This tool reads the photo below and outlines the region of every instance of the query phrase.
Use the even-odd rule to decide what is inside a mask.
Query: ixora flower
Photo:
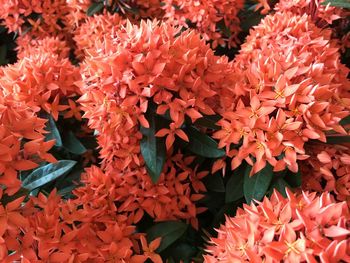
[[[106,12],[102,15],[96,15],[92,17],[87,17],[84,21],[74,32],[74,40],[77,48],[75,52],[78,58],[83,58],[87,53],[94,52],[95,48],[96,41],[102,41],[104,37],[112,36],[114,31],[118,29],[118,25],[123,25],[127,21],[117,14],[112,15]],[[87,38],[87,34],[89,37]]]
[[[52,115],[55,120],[57,120],[59,112],[69,109],[70,105],[62,105],[62,99],[80,95],[80,90],[74,83],[80,79],[79,69],[73,66],[67,58],[61,58],[56,54],[45,52],[45,46],[50,40],[38,42],[39,46],[33,48],[39,52],[32,52],[28,49],[27,53],[33,53],[31,56],[23,58],[13,65],[9,65],[3,68],[3,74],[0,78],[0,86],[5,96],[10,96],[14,101],[24,103],[36,112],[43,110]],[[41,48],[40,44],[44,45],[41,53]]]
[[[60,20],[62,20],[68,12],[68,6],[65,0],[52,1],[48,0],[36,0],[30,1],[22,0],[14,1],[0,0],[0,19],[3,19],[2,24],[6,26],[10,32],[18,32],[20,36],[30,27],[31,32],[39,36],[42,35],[48,36],[53,35],[58,35],[62,34],[62,27],[60,24]]]
[[[45,37],[41,39],[34,36],[29,32],[21,37],[20,35],[16,40],[17,45],[16,51],[17,49],[17,56],[19,59],[23,59],[26,57],[34,56],[39,53],[56,54],[60,60],[61,59],[68,58],[70,49],[65,40],[61,40],[57,37]]]
[[[342,201],[346,201],[350,208],[350,149],[348,144],[331,145],[327,145],[320,143],[310,143],[305,147],[306,153],[311,157],[301,163],[301,171],[303,182],[302,188],[306,190],[321,192],[327,191],[334,195],[337,200]]]
[[[305,142],[314,139],[326,142],[326,132],[333,130],[339,133],[347,134],[338,122],[349,114],[350,99],[349,92],[350,83],[346,77],[349,71],[347,67],[340,63],[340,57],[336,43],[330,39],[331,31],[327,29],[323,30],[315,26],[307,15],[300,16],[289,12],[278,12],[272,15],[268,15],[258,26],[254,27],[233,63],[237,80],[232,89],[233,93],[232,100],[235,107],[231,110],[227,110],[222,114],[223,118],[217,123],[223,128],[214,134],[214,138],[219,139],[219,147],[226,147],[228,155],[233,157],[232,164],[233,169],[239,166],[244,159],[253,166],[251,175],[264,168],[267,162],[274,166],[274,171],[279,171],[287,168],[294,172],[298,170],[297,160],[307,158],[304,147]],[[230,147],[234,145],[240,145],[238,149]]]
[[[222,262],[226,263],[233,262],[269,262],[273,263],[282,262],[336,262],[343,261],[348,262],[350,258],[350,232],[349,228],[350,220],[349,210],[345,202],[335,202],[329,193],[324,193],[319,196],[314,193],[305,192],[297,194],[287,191],[287,199],[275,190],[270,199],[266,197],[262,202],[244,206],[238,209],[236,216],[231,218],[226,217],[226,223],[217,230],[218,234],[217,238],[211,237],[209,246],[205,250],[209,253],[203,257],[206,263]]]
[[[89,203],[95,207],[99,207],[125,215],[131,223],[138,223],[145,213],[159,221],[184,219],[191,223],[194,227],[198,228],[198,223],[196,215],[204,211],[206,208],[196,207],[195,202],[203,197],[202,192],[206,191],[205,185],[200,180],[209,173],[205,171],[199,172],[189,166],[194,161],[194,157],[185,157],[181,154],[176,154],[169,158],[166,163],[164,170],[156,184],[153,183],[144,166],[138,169],[127,169],[122,172],[108,170],[104,172],[99,168],[94,166],[87,170],[83,176],[84,186],[77,189],[74,193],[82,203]],[[118,209],[114,206],[118,203]]]
[[[299,15],[308,14],[311,18],[314,23],[321,27],[324,27],[332,23],[337,20],[342,18],[346,18],[349,14],[345,9],[337,8],[339,7],[330,6],[330,4],[324,5],[321,3],[325,0],[280,0],[276,5],[274,9],[277,11],[289,11]]]
[[[25,205],[21,205],[25,197],[19,198],[4,206],[0,203],[0,258],[1,262],[36,262],[40,261],[57,263],[62,262],[108,262],[112,263],[119,262],[142,263],[149,258],[156,263],[162,262],[159,255],[155,251],[160,243],[160,238],[156,239],[147,244],[144,234],[136,232],[136,227],[130,223],[129,218],[105,207],[96,205],[96,203],[85,203],[83,199],[62,200],[55,190],[47,196],[41,193],[36,197],[32,197]],[[0,191],[0,198],[3,192]]]
[[[0,184],[5,193],[9,195],[15,194],[21,188],[21,183],[17,176],[18,171],[30,170],[36,167],[42,160],[52,162],[56,159],[50,154],[46,152],[53,146],[54,141],[44,141],[45,127],[46,120],[38,117],[34,111],[27,105],[12,98],[13,94],[6,95],[0,84]]]
[[[165,18],[177,25],[188,26],[188,22],[193,25],[199,31],[206,41],[213,41],[213,46],[214,48],[219,45],[227,45],[232,47],[236,47],[238,42],[238,33],[241,31],[240,26],[240,21],[238,17],[238,12],[243,8],[244,2],[243,0],[231,0],[227,1],[217,0],[193,1],[173,0],[165,0],[163,8],[165,11]]]
[[[180,29],[168,24],[146,21],[137,26],[129,23],[124,26],[116,25],[108,35],[99,35],[95,43],[86,54],[82,69],[83,81],[79,83],[83,95],[79,100],[90,128],[98,131],[97,141],[100,147],[100,156],[102,160],[102,170],[123,182],[116,184],[120,189],[121,209],[129,209],[133,213],[140,209],[139,215],[145,211],[157,220],[178,219],[186,219],[196,226],[196,213],[200,211],[194,204],[200,195],[192,194],[192,183],[206,174],[197,171],[187,159],[180,161],[182,154],[173,153],[173,144],[175,136],[187,140],[187,136],[181,129],[187,117],[193,122],[205,114],[213,114],[220,103],[218,95],[223,89],[225,78],[223,74],[230,71],[231,67],[226,58],[217,57],[201,37],[189,30],[176,37]],[[139,130],[140,125],[146,129],[150,127],[144,114],[152,109],[155,116],[169,112],[170,119],[167,127],[154,131],[158,137],[167,136],[168,161],[164,167],[163,174],[155,186],[148,176],[140,148],[140,143],[143,136]],[[175,201],[172,205],[166,205],[169,200]],[[104,19],[99,19],[102,28]],[[205,191],[205,187],[200,187],[199,191]],[[133,196],[129,195],[130,191],[134,192]],[[158,198],[159,194],[165,198]],[[155,105],[153,109],[149,104]]]

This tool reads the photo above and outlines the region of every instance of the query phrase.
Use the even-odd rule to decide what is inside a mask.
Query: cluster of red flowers
[[[233,157],[232,164],[233,169],[239,166],[244,159],[253,166],[252,174],[262,170],[268,161],[274,168],[274,172],[284,170],[286,166],[295,173],[298,169],[297,160],[307,158],[304,147],[305,142],[311,139],[316,139],[325,142],[327,138],[325,132],[333,130],[346,135],[346,132],[338,122],[349,114],[350,98],[348,88],[350,83],[347,77],[349,69],[340,62],[339,49],[335,42],[331,40],[331,30],[323,30],[315,26],[307,15],[300,16],[289,12],[278,12],[273,15],[269,15],[257,26],[251,32],[234,61],[234,71],[237,76],[237,81],[232,89],[233,95],[234,107],[222,114],[223,119],[218,122],[223,129],[214,134],[214,138],[220,140],[219,147],[226,147],[228,155]],[[241,144],[240,148],[231,150],[231,144]]]
[[[18,191],[21,186],[21,182],[18,178],[17,171],[30,170],[38,166],[38,163],[43,160],[54,161],[55,159],[52,155],[46,152],[53,146],[54,141],[48,142],[44,142],[45,126],[45,119],[38,118],[35,112],[27,105],[16,101],[11,94],[6,94],[2,89],[0,92],[0,121],[1,119],[0,129],[0,183],[7,194],[12,195]]]
[[[340,201],[346,201],[350,208],[350,152],[349,145],[326,145],[319,143],[313,143],[306,146],[306,152],[311,157],[301,163],[300,167],[303,178],[303,189],[307,189],[310,191],[322,192],[326,191],[330,192]]]
[[[172,22],[174,24],[184,26],[188,26],[188,22],[194,26],[201,34],[204,39],[213,41],[212,45],[214,48],[219,45],[236,47],[239,42],[238,37],[238,33],[241,31],[240,26],[240,21],[238,17],[239,11],[243,8],[244,0],[231,0],[227,1],[217,0],[193,1],[175,0],[165,0],[163,8],[165,11],[165,18]]]
[[[350,152],[348,144],[326,145],[330,133],[334,136],[349,133],[339,122],[350,114],[349,69],[340,62],[340,46],[328,24],[347,15],[344,10],[329,6],[322,6],[318,0],[282,0],[274,7],[274,11],[253,28],[233,61],[224,56],[217,56],[211,47],[236,47],[239,42],[240,22],[238,14],[243,8],[244,0],[167,1],[151,0],[120,1],[62,0],[55,1],[0,0],[0,20],[9,32],[17,32],[17,62],[0,68],[0,262],[123,262],[140,263],[149,260],[158,263],[163,261],[156,251],[162,241],[158,238],[147,243],[145,234],[139,228],[143,218],[151,218],[152,222],[182,220],[199,230],[198,215],[207,209],[200,201],[208,191],[202,179],[210,174],[184,146],[190,139],[186,131],[195,128],[200,118],[218,114],[221,118],[213,129],[198,128],[212,142],[211,136],[219,141],[219,148],[225,148],[227,157],[232,158],[231,169],[236,169],[244,161],[252,166],[251,176],[270,164],[276,172],[288,169],[294,172],[301,171],[304,192],[295,195],[286,189],[288,199],[275,191],[269,199],[244,206],[218,230],[218,237],[211,239],[204,262],[313,262],[350,261]],[[81,124],[82,139],[95,132],[101,163],[85,169],[81,177],[81,184],[72,191],[74,198],[65,200],[55,190],[45,195],[41,192],[32,196],[22,196],[21,179],[25,173],[43,164],[56,162],[53,147],[55,141],[47,139],[47,116],[58,124],[69,120]],[[157,181],[151,179],[149,167],[140,146],[148,136],[164,144],[164,166]],[[82,167],[96,158],[90,148],[82,159]],[[263,7],[262,14],[271,10],[267,0],[261,0],[256,8]],[[226,160],[218,159],[212,170],[226,167]],[[96,7],[101,14],[87,17],[90,7]],[[150,21],[141,18],[163,19]]]
[[[191,219],[192,225],[197,226],[196,214],[202,210],[194,207],[194,202],[201,197],[197,194],[191,194],[191,187],[197,193],[205,190],[204,184],[195,185],[197,180],[207,174],[190,167],[193,158],[184,158],[181,153],[173,152],[172,147],[176,136],[188,142],[188,137],[181,128],[187,115],[193,122],[205,114],[213,114],[216,106],[212,98],[224,83],[224,75],[219,74],[230,70],[230,66],[226,59],[214,56],[213,52],[200,36],[191,31],[184,32],[178,37],[174,37],[180,30],[172,26],[155,22],[141,22],[140,26],[128,24],[124,26],[119,24],[109,30],[113,34],[103,35],[103,31],[97,31],[93,25],[85,29],[90,29],[94,45],[88,44],[91,48],[86,51],[86,56],[82,68],[83,82],[81,86],[84,94],[80,100],[84,113],[84,117],[88,118],[90,128],[96,130],[102,160],[102,168],[116,180],[120,180],[120,191],[128,195],[131,190],[134,194],[125,198],[125,203],[130,211],[144,210],[157,220],[178,218]],[[153,185],[148,175],[140,151],[140,142],[142,135],[139,130],[139,124],[149,129],[149,122],[143,115],[152,108],[152,102],[156,105],[154,114],[164,115],[168,111],[172,122],[157,132],[156,136],[166,136],[166,147],[168,151],[168,161],[157,184]],[[106,28],[113,26],[103,18],[95,17],[99,27]],[[169,206],[166,200],[172,201]],[[158,198],[159,194],[165,198]]]
[[[86,185],[74,192],[76,199],[65,201],[54,191],[47,197],[40,193],[38,197],[33,197],[23,206],[24,196],[0,205],[0,262],[36,262],[40,260],[46,262],[143,262],[150,257],[154,262],[161,262],[160,256],[153,252],[159,245],[159,238],[147,245],[144,235],[137,234],[133,223],[137,220],[129,214],[123,212],[129,208],[125,197],[119,191],[119,180],[113,189],[109,188],[108,178],[98,169],[94,167],[86,171]],[[45,39],[36,43],[24,52],[25,56],[16,63],[1,69],[0,83],[1,89],[1,139],[0,182],[5,188],[1,191],[0,198],[12,196],[17,193],[21,186],[21,182],[18,178],[17,171],[32,170],[42,161],[55,162],[55,158],[48,152],[55,142],[45,140],[45,119],[37,118],[40,111],[44,110],[57,120],[59,114],[68,117],[79,116],[79,110],[71,98],[80,94],[79,88],[74,84],[80,80],[79,68],[73,66],[67,58],[61,58],[56,54],[47,53],[49,45],[58,39]],[[197,209],[189,204],[189,198],[193,199],[200,198],[177,185],[172,185],[174,190],[169,190],[170,184],[159,188],[160,194],[153,193],[151,197],[159,197],[166,191],[171,193],[169,199],[156,199],[163,205],[173,197],[181,199],[176,213],[182,213],[181,203],[194,217]],[[109,190],[119,194],[111,203],[105,198]],[[162,215],[163,206],[150,208],[161,217],[171,217],[171,215]],[[196,176],[187,171],[178,179],[183,181]],[[173,160],[180,168],[183,161],[180,156]],[[147,206],[147,195],[142,194],[144,200],[140,202],[140,206]],[[174,169],[171,173],[175,176],[175,164],[169,164],[169,169]],[[116,203],[123,207],[117,209]],[[129,191],[122,187],[121,191]]]
[[[313,193],[304,192],[297,195],[287,191],[288,198],[285,198],[275,191],[270,199],[266,198],[257,204],[244,205],[243,209],[239,208],[235,217],[227,218],[225,224],[218,229],[218,238],[212,238],[206,250],[211,255],[204,255],[205,262],[209,263],[220,262],[269,262],[273,263],[282,262],[338,262],[343,261],[347,263],[350,259],[350,217],[349,210],[345,202],[338,203],[334,201],[329,193],[323,193],[320,197]]]

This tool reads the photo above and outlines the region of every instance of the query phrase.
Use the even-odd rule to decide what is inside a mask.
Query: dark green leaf
[[[247,12],[244,17],[243,20],[242,26],[241,26],[243,31],[247,32],[254,26],[258,25],[260,22],[264,17],[264,15],[262,15],[257,12]]]
[[[172,251],[169,251],[175,260],[175,262],[179,262],[181,261],[185,263],[188,262],[188,263],[192,262],[191,259],[192,257],[196,255],[197,251],[197,250],[194,246],[187,243],[181,243],[180,242],[175,244],[169,248]]]
[[[49,115],[47,116],[48,120],[46,124],[46,130],[50,132],[47,134],[46,135],[46,140],[55,140],[55,146],[60,147],[62,146],[62,140],[60,134],[58,130],[55,122],[51,115]]]
[[[207,189],[216,192],[225,192],[225,188],[222,175],[219,173],[214,173],[216,174],[209,175],[205,178]]]
[[[177,240],[184,234],[187,229],[188,225],[182,222],[178,221],[167,221],[169,222],[164,222],[153,225],[152,227],[148,229],[147,234],[147,238],[148,242],[150,242],[155,239],[159,237],[161,237],[161,243],[157,250],[158,253],[162,251]]]
[[[246,166],[242,164],[240,167],[235,170],[228,181],[226,185],[225,202],[228,203],[233,202],[238,200],[244,196],[243,188],[244,176]]]
[[[0,65],[6,65],[8,62],[7,58],[6,60],[7,51],[7,47],[4,43],[4,45],[1,45],[0,48]]]
[[[87,13],[88,16],[92,16],[97,13],[101,11],[104,7],[104,4],[101,2],[96,3],[90,4],[92,5],[88,8]]]
[[[327,136],[326,139],[327,139],[327,143],[330,144],[334,144],[349,143],[350,141],[350,136]]]
[[[209,158],[219,158],[225,156],[225,151],[221,149],[218,149],[218,145],[217,142],[207,135],[202,133],[196,129],[192,127],[187,128],[187,133],[189,140],[187,147],[190,151],[198,155],[203,156]]]
[[[205,116],[196,120],[194,124],[194,125],[203,127],[208,128],[215,130],[219,130],[221,128],[215,124],[220,120],[221,117],[217,115],[213,115],[211,116]]]
[[[143,135],[140,146],[141,148],[141,153],[145,161],[146,167],[149,174],[153,182],[156,183],[158,180],[162,171],[165,162],[166,152],[165,143],[163,138],[159,138],[155,136],[157,129],[158,122],[160,121],[158,117],[156,120],[156,115],[151,113],[147,114],[147,119],[149,123],[150,127],[148,128],[141,127],[141,132]]]
[[[72,195],[72,191],[78,186],[75,185],[72,185],[68,186],[59,190],[58,189],[58,194],[65,198],[70,198],[74,195]]]
[[[254,199],[260,201],[265,195],[270,185],[271,181],[273,177],[273,172],[272,167],[270,164],[266,164],[266,166],[261,170],[257,173],[250,177],[249,175],[251,170],[251,166],[247,166],[245,173],[243,187],[244,192],[244,196],[248,204]]]
[[[344,118],[340,121],[340,124],[343,126],[350,124],[350,115]]]
[[[300,187],[302,183],[302,178],[300,170],[296,173],[293,173],[289,171],[284,177],[284,179],[291,187],[296,188]]]
[[[54,180],[70,171],[74,166],[76,163],[76,161],[68,160],[60,160],[60,161],[43,166],[36,169],[23,180],[22,184],[23,188],[28,189],[26,190],[32,191],[32,190],[42,186]]]
[[[272,194],[274,189],[275,189],[279,192],[285,197],[287,197],[286,192],[286,187],[289,188],[291,188],[291,186],[281,177],[275,180],[274,180],[270,187],[269,192],[271,194]]]
[[[325,5],[330,4],[332,6],[344,8],[349,8],[350,10],[350,1],[348,0],[327,0],[323,2],[320,4]]]
[[[20,190],[15,193],[15,194],[10,196],[6,194],[3,195],[0,201],[1,205],[3,205],[3,206],[10,202],[11,202],[23,196],[28,195],[29,191],[27,189],[21,188]]]
[[[77,155],[81,155],[85,153],[87,150],[83,144],[78,140],[72,131],[69,131],[67,135],[67,136],[64,137],[64,141],[63,144],[64,148],[68,150],[69,152]]]

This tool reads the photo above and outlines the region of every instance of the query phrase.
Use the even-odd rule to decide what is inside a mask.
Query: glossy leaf
[[[225,156],[225,151],[221,149],[218,149],[218,145],[217,142],[207,135],[202,133],[196,129],[192,127],[189,127],[186,131],[187,134],[189,139],[189,142],[187,146],[187,149],[196,154],[204,157],[211,158],[219,158]]]
[[[271,165],[267,164],[264,168],[257,173],[252,176],[249,176],[251,170],[251,166],[248,166],[245,171],[244,180],[243,186],[244,196],[248,204],[254,199],[259,201],[264,197],[266,193],[269,188],[271,181],[273,177],[273,170]]]
[[[141,132],[143,135],[140,146],[141,148],[141,153],[145,161],[146,167],[149,174],[153,182],[156,183],[158,180],[162,171],[165,162],[166,152],[165,143],[163,138],[156,137],[155,135],[158,129],[157,128],[159,118],[156,119],[155,114],[147,114],[147,118],[150,127],[148,128],[141,127]]]
[[[287,197],[286,192],[286,188],[291,188],[291,186],[281,177],[273,181],[273,182],[270,187],[269,192],[271,194],[272,194],[274,189],[278,191],[280,193],[286,198]]]
[[[214,115],[210,116],[205,116],[196,120],[194,124],[197,126],[199,126],[212,129],[214,130],[218,130],[221,128],[216,124],[220,119],[221,117],[218,115]]]
[[[222,175],[219,173],[214,173],[216,174],[209,175],[206,177],[205,178],[207,189],[216,192],[225,192],[225,186],[224,184]]]
[[[285,176],[284,175],[284,180],[291,186],[289,187],[297,188],[301,186],[302,182],[302,178],[300,170],[297,173],[287,172]]]
[[[88,16],[92,16],[97,13],[101,11],[104,7],[104,4],[101,2],[96,3],[90,4],[92,5],[88,8],[87,13]]]
[[[51,115],[48,114],[47,116],[48,120],[46,124],[46,130],[50,132],[47,134],[46,135],[46,140],[55,140],[55,146],[60,147],[62,146],[62,140],[59,132],[55,122]]]
[[[178,221],[169,221],[165,222],[157,223],[147,230],[147,238],[148,242],[149,242],[159,237],[161,237],[161,243],[157,250],[156,250],[158,253],[162,251],[172,244],[177,240],[186,232],[188,225],[182,222]]]
[[[68,160],[61,160],[55,163],[51,163],[36,169],[24,179],[22,183],[22,187],[30,191],[37,188],[42,186],[54,180],[70,171],[74,166],[76,163],[76,161]]]
[[[79,141],[72,131],[69,131],[67,135],[67,136],[64,137],[64,140],[63,145],[65,149],[69,151],[69,152],[77,155],[81,155],[85,153],[87,150],[83,144]]]
[[[331,4],[329,5],[331,6],[339,7],[343,8],[347,8],[350,9],[350,1],[348,0],[326,0],[320,4],[325,5]]]
[[[241,166],[234,170],[233,174],[231,176],[228,181],[226,185],[225,202],[228,203],[233,202],[238,200],[244,196],[243,187],[244,178],[244,174],[246,166],[242,164]]]

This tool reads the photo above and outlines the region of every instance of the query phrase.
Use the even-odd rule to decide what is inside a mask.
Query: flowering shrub
[[[346,201],[350,206],[350,185],[349,160],[350,154],[348,145],[341,145],[325,146],[321,144],[313,144],[308,146],[306,150],[311,157],[303,162],[306,162],[301,166],[301,170],[303,177],[303,188],[319,192],[328,191],[333,193],[338,201]]]
[[[268,16],[257,26],[251,32],[234,61],[235,73],[239,75],[238,80],[234,86],[232,100],[236,103],[231,111],[227,111],[223,114],[223,118],[219,123],[222,129],[214,134],[214,138],[220,140],[219,147],[225,147],[229,155],[233,156],[232,168],[237,168],[244,159],[253,166],[252,175],[264,168],[267,162],[274,166],[275,171],[283,170],[286,166],[293,172],[298,171],[297,160],[306,158],[304,147],[304,143],[311,139],[316,139],[326,142],[325,132],[331,130],[346,134],[345,130],[339,125],[339,121],[348,115],[349,103],[349,81],[346,77],[349,72],[348,68],[341,64],[337,46],[330,38],[331,32],[317,27],[312,23],[307,15],[300,16],[287,12],[279,12]],[[242,139],[242,146],[238,149],[230,150],[231,144],[239,144]],[[318,56],[319,50],[322,50],[322,55]]]
[[[0,262],[112,262],[156,262],[350,262],[349,236],[350,232],[349,212],[350,202],[349,163],[350,85],[349,78],[349,3],[345,0],[266,1],[260,0],[201,1],[149,0],[126,1],[116,0],[0,1]]]
[[[236,217],[226,218],[226,223],[218,229],[218,238],[211,238],[211,245],[206,249],[211,255],[204,255],[204,262],[233,262],[241,259],[247,262],[288,262],[336,262],[350,260],[349,247],[349,210],[345,202],[339,203],[335,202],[327,192],[317,196],[313,193],[304,192],[298,195],[288,192],[288,198],[282,197],[278,192],[274,192],[270,199],[266,198],[257,204],[245,205],[237,211]]]
[[[238,42],[238,34],[241,30],[239,26],[240,22],[238,17],[238,13],[243,7],[244,1],[240,0],[220,1],[222,0],[211,1],[196,1],[168,0],[164,2],[165,17],[177,25],[188,26],[188,23],[193,24],[196,29],[201,33],[204,39],[213,41],[213,46],[222,45],[237,46]]]

